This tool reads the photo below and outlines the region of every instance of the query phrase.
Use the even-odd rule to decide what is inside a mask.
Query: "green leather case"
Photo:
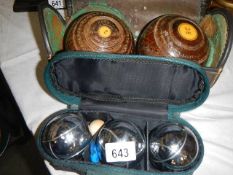
[[[85,174],[146,174],[160,174],[162,173],[148,166],[149,157],[146,153],[141,168],[136,170],[116,167],[102,164],[95,164],[87,161],[69,160],[57,160],[45,152],[41,144],[42,136],[45,127],[49,120],[59,114],[64,113],[75,112],[98,114],[99,112],[109,114],[116,119],[123,118],[140,125],[142,130],[146,130],[145,133],[148,137],[148,133],[158,122],[165,121],[174,121],[189,126],[198,138],[200,146],[198,157],[190,169],[179,172],[164,172],[161,174],[192,174],[201,162],[204,154],[204,146],[200,136],[196,130],[189,124],[179,117],[180,112],[187,111],[195,108],[202,104],[208,96],[209,90],[209,82],[204,70],[198,65],[192,62],[177,58],[173,59],[147,56],[110,54],[102,54],[82,52],[63,52],[55,55],[51,61],[47,65],[44,76],[46,85],[51,95],[60,101],[70,106],[70,108],[51,115],[46,121],[44,121],[38,131],[37,138],[37,145],[40,152],[46,160],[59,169],[67,170]]]

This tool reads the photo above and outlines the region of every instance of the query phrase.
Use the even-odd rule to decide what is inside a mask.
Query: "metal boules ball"
[[[138,126],[131,122],[122,120],[112,120],[108,122],[107,122],[100,130],[97,136],[97,144],[101,153],[103,162],[118,166],[124,167],[128,167],[132,166],[141,160],[142,157],[144,153],[146,146],[145,136]],[[135,148],[135,154],[136,160],[128,161],[116,161],[108,162],[106,159],[106,144],[111,143],[118,143],[123,144],[127,142],[127,143],[131,142]],[[123,155],[121,151],[117,152],[111,152],[111,156],[112,154],[113,158],[115,153],[115,158],[118,156],[124,156],[126,157],[128,155]],[[128,150],[124,153],[128,154],[127,152]],[[133,147],[129,149],[134,149]]]
[[[198,140],[196,136],[192,130],[188,127],[177,123],[170,122],[166,122],[156,127],[150,132],[149,137],[149,151],[150,161],[152,165],[156,168],[163,170],[174,171],[182,171],[191,168],[192,164],[195,162],[198,157],[199,149],[199,145]]]
[[[80,155],[88,144],[90,143],[92,137],[89,131],[86,123],[83,117],[80,113],[72,113],[68,112],[59,115],[50,120],[45,127],[42,134],[42,145],[46,152],[52,156],[58,159],[69,159]]]

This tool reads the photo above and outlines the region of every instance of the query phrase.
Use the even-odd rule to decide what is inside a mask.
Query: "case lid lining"
[[[51,69],[52,80],[56,88],[64,93],[74,96],[91,99],[99,101],[112,102],[131,102],[154,103],[178,104],[183,104],[194,101],[200,96],[204,88],[204,82],[202,77],[198,71],[185,65],[177,64],[171,62],[139,59],[106,59],[81,58],[77,59],[65,59],[54,62]]]

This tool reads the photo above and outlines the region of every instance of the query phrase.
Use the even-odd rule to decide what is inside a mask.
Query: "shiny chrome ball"
[[[136,158],[136,162],[140,159],[144,152],[146,145],[145,141],[145,137],[142,131],[134,124],[128,121],[118,120],[113,120],[111,121],[106,123],[99,132],[97,138],[97,144],[98,144],[101,151],[101,155],[103,156],[103,159],[105,159],[105,144],[107,143],[126,142],[135,142]],[[114,163],[110,163],[119,166],[128,166],[128,165],[133,162],[118,162]]]
[[[186,126],[177,123],[167,122],[158,126],[151,131],[149,137],[150,162],[157,168],[162,169],[174,171],[178,171],[190,168],[191,164],[195,161],[198,156],[199,150],[199,145],[198,140],[194,133],[191,129]]]
[[[46,126],[43,133],[42,138],[42,144],[46,151],[48,153],[58,159],[69,159],[75,156],[78,156],[89,143],[91,139],[91,135],[89,131],[86,123],[81,114],[73,113],[66,113],[59,115],[52,119]]]

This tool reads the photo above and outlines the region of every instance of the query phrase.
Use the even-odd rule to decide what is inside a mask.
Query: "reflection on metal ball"
[[[157,168],[174,171],[179,171],[189,169],[192,163],[197,159],[199,151],[199,145],[198,140],[193,131],[186,126],[177,123],[167,122],[158,126],[151,131],[149,136],[150,162]]]
[[[118,120],[113,120],[111,121],[106,123],[99,132],[97,138],[97,143],[99,146],[101,151],[101,155],[105,158],[105,144],[108,143],[131,142],[135,142],[136,150],[136,162],[138,162],[144,153],[146,145],[145,138],[145,137],[142,131],[134,124],[128,121]],[[119,166],[128,166],[132,163],[133,165],[133,162],[114,162],[115,163],[110,163]]]
[[[91,139],[91,135],[86,124],[86,123],[81,114],[73,113],[65,113],[60,115],[59,115],[52,119],[46,126],[43,132],[42,139],[42,144],[46,151],[48,153],[54,157],[58,159],[69,159],[79,155],[82,151],[89,143]]]

